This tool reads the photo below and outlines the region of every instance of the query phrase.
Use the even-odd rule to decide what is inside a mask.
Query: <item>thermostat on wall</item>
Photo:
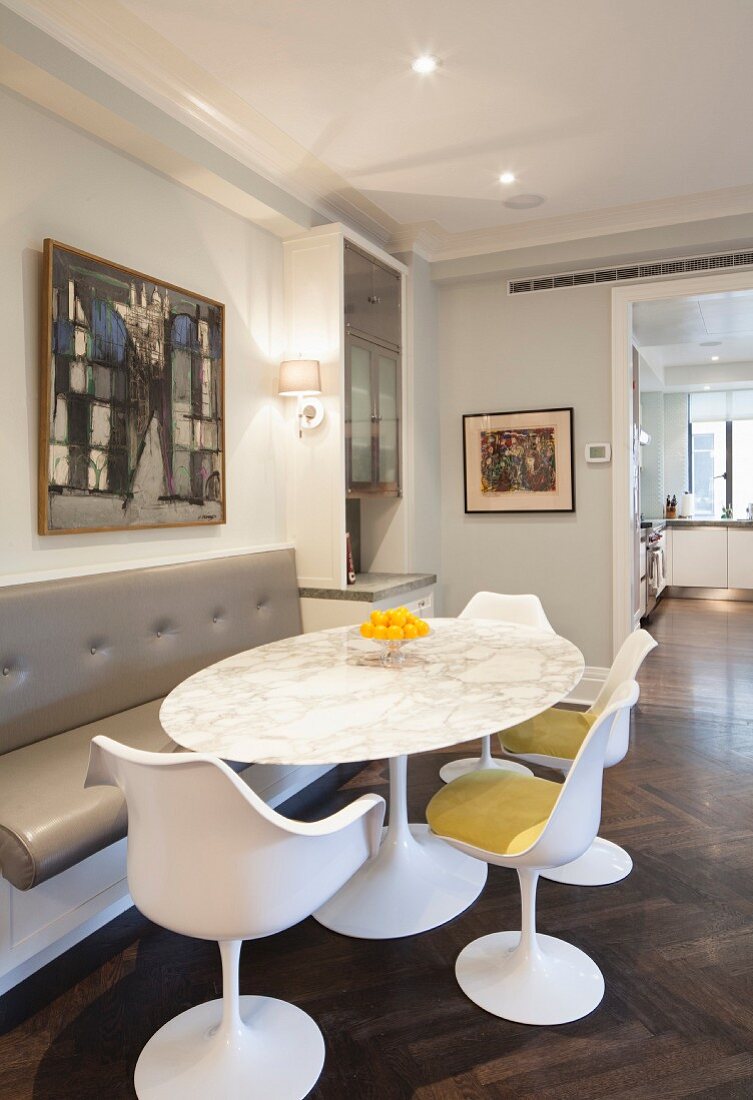
[[[588,463],[608,463],[611,459],[611,443],[588,443],[585,448],[585,458]]]

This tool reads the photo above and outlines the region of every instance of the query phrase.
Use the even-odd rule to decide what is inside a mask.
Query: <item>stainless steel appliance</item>
[[[664,527],[660,529],[654,528],[647,533],[646,544],[646,602],[645,617],[649,616],[655,607],[666,585],[666,536]]]

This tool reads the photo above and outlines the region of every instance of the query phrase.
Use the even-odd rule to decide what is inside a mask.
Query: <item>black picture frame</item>
[[[464,506],[465,513],[470,515],[571,514],[575,512],[576,496],[574,444],[574,406],[462,414]],[[547,507],[536,507],[537,492],[526,493],[527,507],[472,507],[477,502],[478,492],[469,494],[469,424],[473,421],[483,421],[488,426],[492,420],[532,417],[531,427],[541,427],[541,417],[559,416],[561,422],[554,427],[565,428],[565,438],[559,446],[566,449],[565,468],[568,474],[562,494],[565,504],[560,506],[555,500]],[[526,428],[526,423],[518,420],[511,428]],[[493,430],[505,430],[504,424],[495,426]],[[510,498],[522,495],[511,491]],[[500,498],[508,494],[498,494]]]

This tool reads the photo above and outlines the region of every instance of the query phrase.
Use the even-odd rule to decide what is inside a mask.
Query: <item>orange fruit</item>
[[[404,636],[402,626],[395,624],[387,627],[387,637],[391,640],[402,640]]]
[[[404,627],[407,621],[407,612],[401,609],[394,611],[391,618],[392,624],[400,627]]]
[[[421,637],[426,636],[429,632],[429,626],[423,619],[418,619],[415,625],[418,632],[418,636]]]
[[[374,625],[370,621],[366,621],[360,625],[360,634],[365,638],[373,638],[375,629]]]
[[[376,640],[383,640],[387,639],[388,635],[388,627],[382,624],[375,626],[373,636]]]
[[[409,622],[403,627],[404,639],[414,639],[418,637],[418,631],[417,626],[413,623]]]
[[[386,625],[386,613],[380,610],[376,610],[371,612],[370,618],[371,622],[374,626]]]

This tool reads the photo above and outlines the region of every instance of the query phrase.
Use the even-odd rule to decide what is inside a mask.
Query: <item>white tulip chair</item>
[[[483,591],[474,595],[458,617],[463,618],[489,619],[536,628],[553,633],[553,629],[537,596],[531,594],[511,595]],[[465,758],[445,764],[439,771],[440,778],[447,783],[474,770],[499,769],[531,775],[531,769],[511,760],[495,758],[491,751],[491,735],[482,738],[482,751],[479,758]]]
[[[579,1019],[595,1009],[604,995],[604,979],[598,967],[582,950],[560,939],[537,933],[535,907],[538,878],[549,869],[566,864],[587,850],[599,830],[604,757],[613,728],[638,700],[639,688],[636,682],[624,683],[585,736],[564,784],[530,776],[490,771],[470,773],[441,789],[427,806],[427,819],[433,832],[460,851],[488,863],[518,870],[522,904],[521,931],[498,932],[475,940],[462,951],[456,962],[456,979],[468,998],[493,1015],[525,1024],[556,1025]]]
[[[552,708],[530,720],[499,734],[500,744],[504,751],[519,760],[557,770],[567,775],[580,744],[595,721],[605,710],[619,685],[635,678],[645,658],[657,644],[647,631],[640,629],[631,634],[621,646],[597,699],[586,712]],[[619,882],[631,872],[633,865],[631,857],[621,846],[598,836],[587,852],[572,863],[547,872],[544,877],[566,884],[584,886],[602,886]],[[627,710],[613,726],[605,757],[605,768],[621,763],[629,750],[630,714]]]
[[[368,793],[332,816],[310,824],[289,820],[272,810],[219,759],[199,753],[161,754],[135,750],[100,735],[92,740],[86,786],[118,786],[126,799],[128,814],[127,866],[129,887],[134,903],[149,919],[181,935],[219,941],[222,964],[223,997],[189,1009],[169,1021],[148,1042],[135,1065],[134,1088],[140,1100],[301,1100],[314,1087],[324,1065],[324,1040],[316,1023],[298,1007],[273,997],[239,996],[239,960],[242,941],[271,935],[298,923],[327,901],[378,848],[385,807],[382,797]]]

